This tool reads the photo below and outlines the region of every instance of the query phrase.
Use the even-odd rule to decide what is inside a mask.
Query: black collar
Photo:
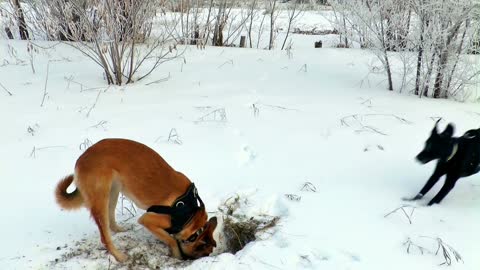
[[[147,209],[147,212],[151,212],[161,214],[166,214],[171,216],[171,227],[165,230],[169,233],[174,234],[179,233],[183,228],[193,217],[199,209],[204,209],[204,204],[199,196],[195,186],[192,182],[186,192],[174,201],[171,206],[155,205],[152,206]]]

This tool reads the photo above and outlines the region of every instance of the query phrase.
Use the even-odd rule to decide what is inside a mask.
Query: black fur
[[[434,160],[438,160],[435,170],[424,186],[416,196],[405,200],[412,201],[421,199],[438,181],[444,175],[446,175],[445,183],[439,192],[428,204],[429,206],[433,204],[440,203],[445,197],[454,187],[458,179],[473,175],[480,171],[480,129],[467,131],[462,137],[453,137],[454,130],[454,126],[450,123],[442,133],[438,133],[437,126],[438,120],[430,136],[426,141],[424,149],[418,154],[416,158],[420,163],[425,164]]]

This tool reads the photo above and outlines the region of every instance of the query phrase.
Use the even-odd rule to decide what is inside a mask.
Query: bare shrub
[[[161,64],[176,57],[179,53],[172,38],[172,32],[176,25],[176,21],[169,21],[165,17],[156,17],[156,8],[159,2],[148,0],[125,1],[109,0],[98,1],[92,0],[37,0],[31,2],[37,28],[42,30],[49,39],[56,39],[66,41],[73,41],[66,43],[81,52],[97,64],[103,69],[104,76],[108,84],[120,85],[140,80],[146,77]],[[156,18],[159,22],[159,30],[153,34],[151,30]]]
[[[392,0],[379,1],[375,0],[355,0],[349,1],[331,0],[335,13],[334,25],[345,38],[345,47],[355,44],[374,53],[382,65],[382,70],[387,76],[389,90],[394,90],[394,70],[391,65],[396,57],[404,64],[400,74],[402,78],[400,90],[410,87],[415,95],[437,98],[447,98],[452,97],[464,99],[468,96],[468,89],[471,85],[479,83],[480,71],[472,68],[473,63],[466,54],[470,53],[475,43],[475,24],[478,24],[478,16],[475,11],[479,9],[478,1],[470,0],[449,1],[415,0],[398,1]]]
[[[288,19],[288,23],[286,35],[281,48],[283,50],[284,48],[290,33],[292,32],[291,30],[294,25],[296,21],[303,12],[305,8],[305,7],[301,2],[301,0],[294,0],[290,1],[288,6],[287,9]]]

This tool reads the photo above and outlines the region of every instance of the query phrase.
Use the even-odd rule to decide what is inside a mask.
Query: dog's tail
[[[55,192],[56,201],[60,206],[62,208],[68,210],[72,210],[80,208],[84,202],[83,198],[78,188],[71,193],[67,193],[67,189],[73,181],[74,179],[73,173],[72,175],[67,176],[60,181],[57,185]]]

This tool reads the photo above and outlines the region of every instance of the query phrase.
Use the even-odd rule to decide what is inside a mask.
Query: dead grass
[[[249,243],[258,240],[260,235],[271,232],[271,231],[278,223],[280,218],[276,216],[271,216],[265,215],[249,217],[243,214],[236,213],[236,210],[240,208],[242,203],[241,199],[238,195],[227,200],[218,208],[223,215],[223,231],[224,243],[223,252],[227,252],[235,254],[242,249]],[[242,201],[246,203],[246,200]]]

